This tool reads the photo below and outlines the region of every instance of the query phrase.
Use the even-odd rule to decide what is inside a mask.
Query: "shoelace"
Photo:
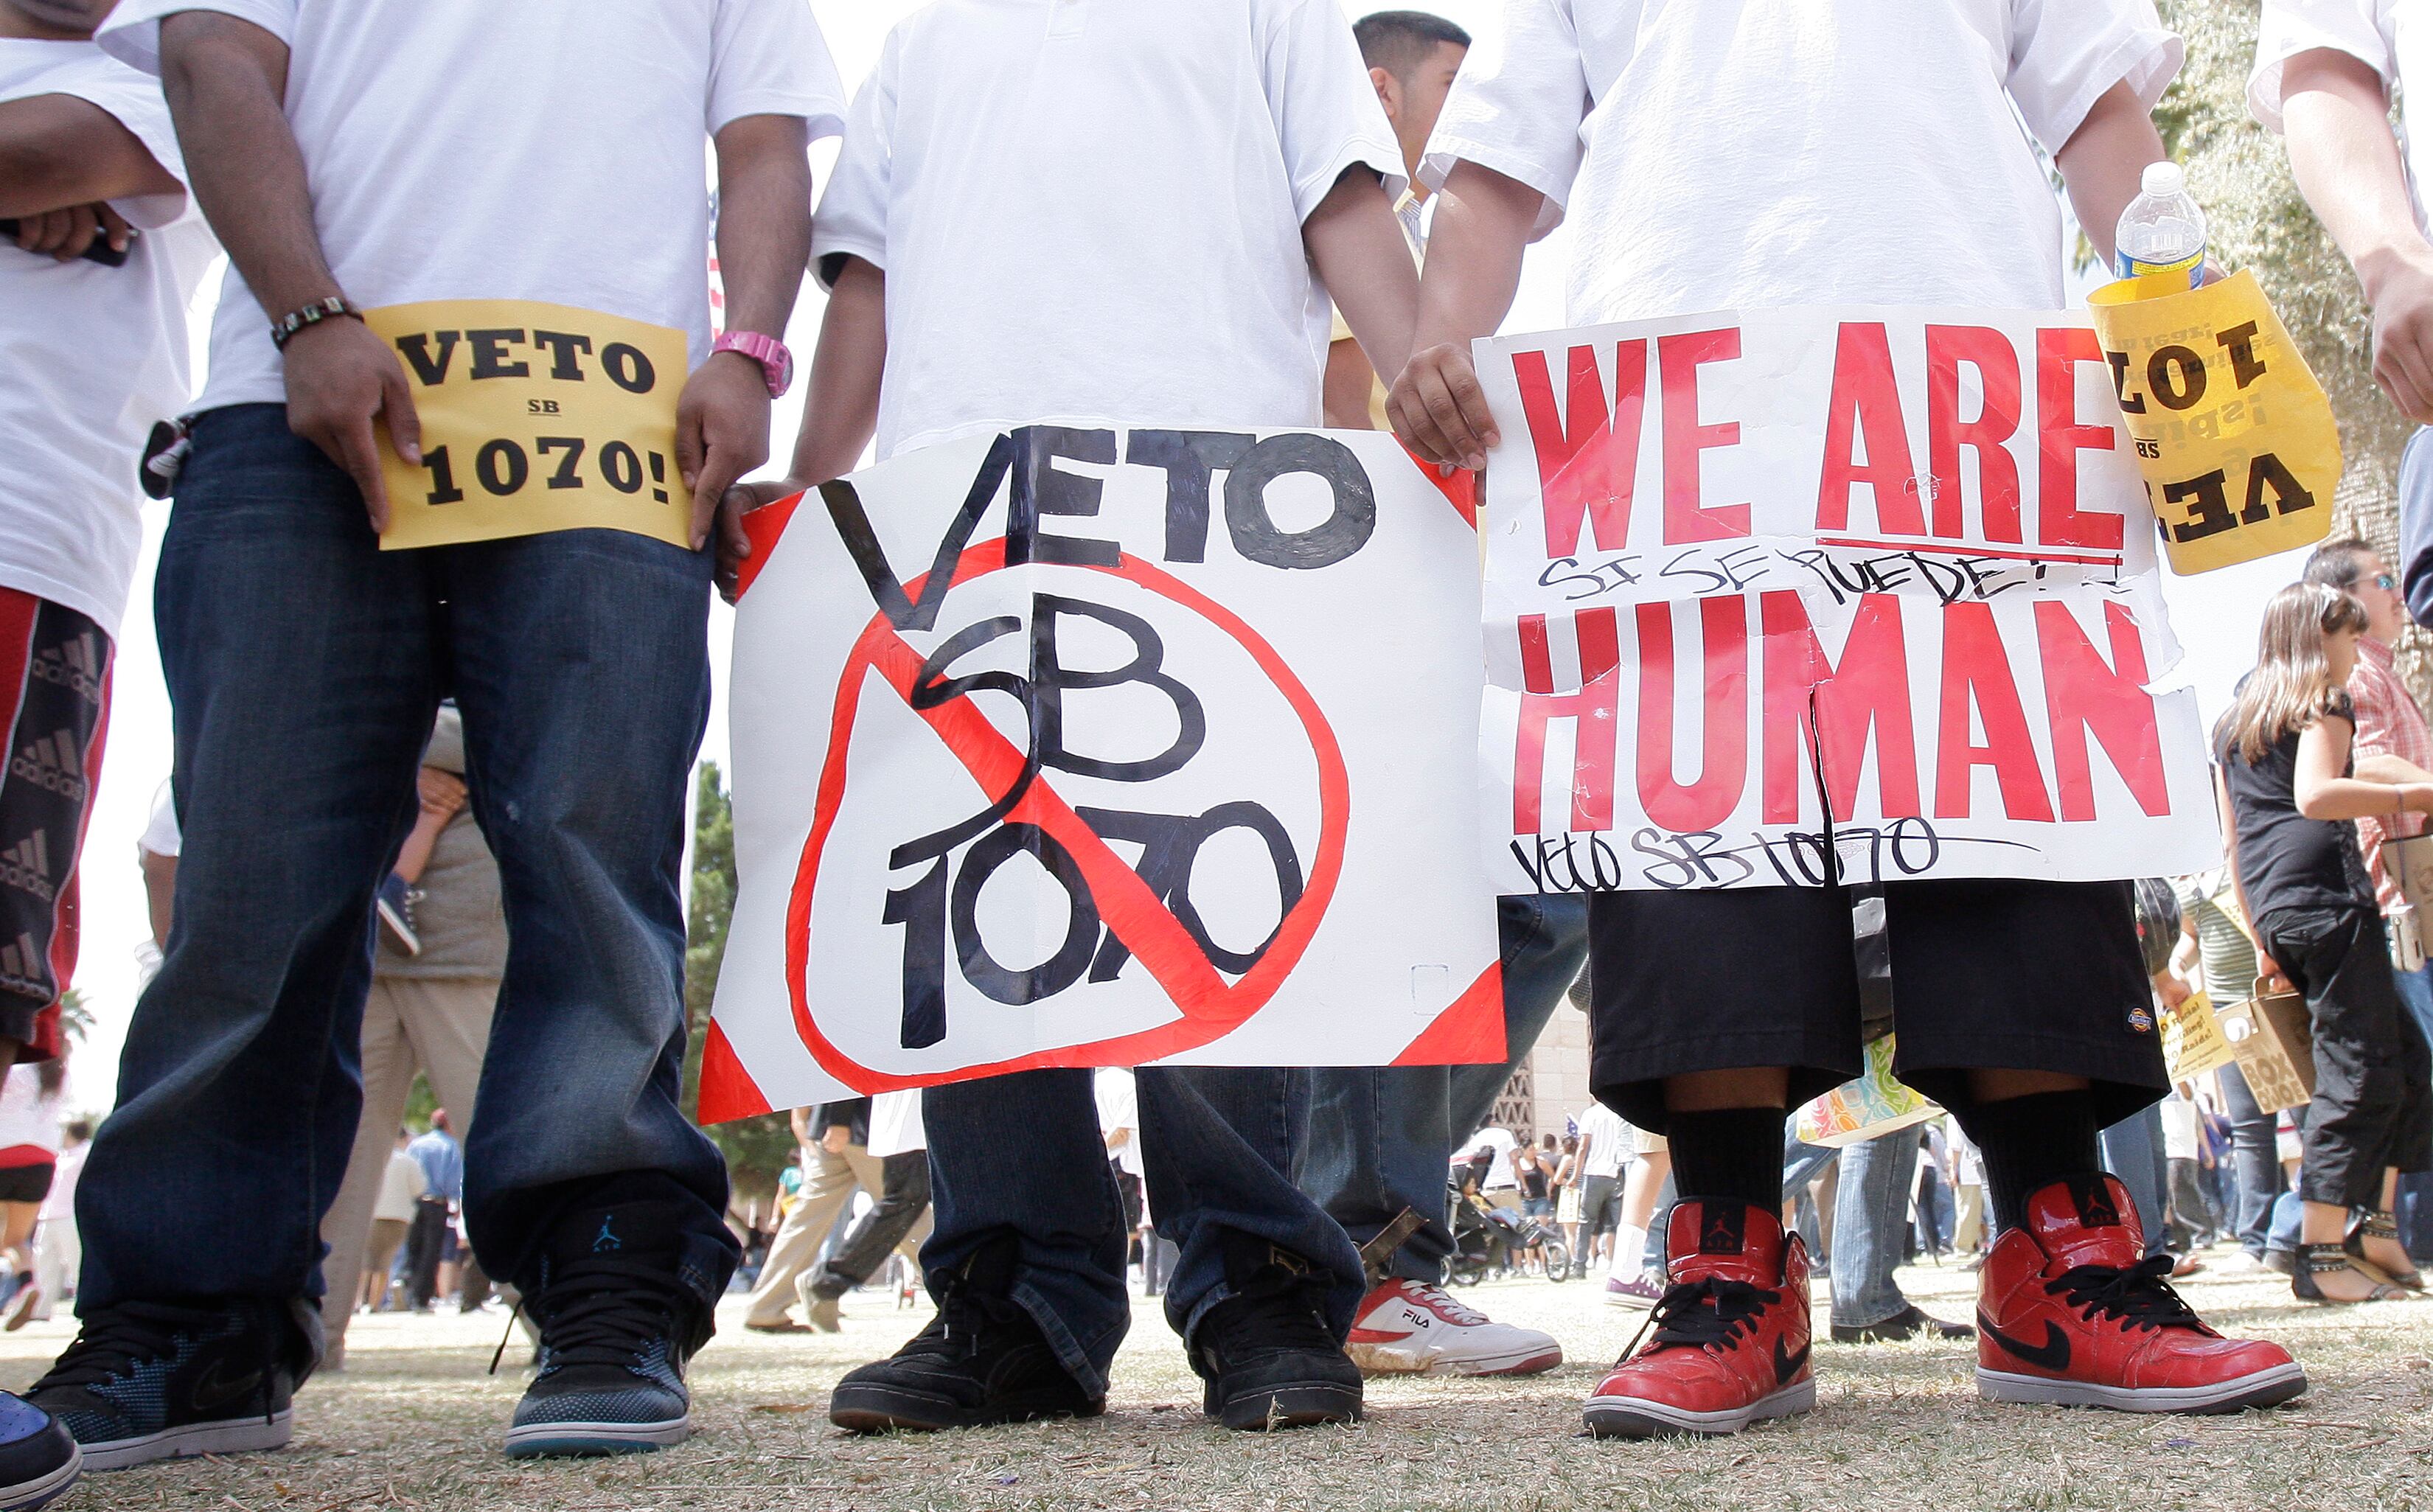
[[[2134,1327],[2149,1331],[2166,1327],[2203,1327],[2201,1319],[2169,1284],[2168,1279],[2175,1265],[2168,1253],[2150,1256],[2128,1268],[2095,1265],[2076,1266],[2045,1286],[2049,1294],[2060,1297],[2091,1323],[2100,1314],[2118,1320],[2124,1330]]]
[[[106,1384],[146,1361],[168,1358],[175,1353],[179,1331],[212,1326],[219,1320],[215,1313],[158,1303],[129,1302],[97,1310],[95,1315],[83,1320],[77,1338],[31,1390]]]
[[[616,1258],[589,1258],[566,1266],[529,1305],[539,1321],[550,1368],[582,1365],[626,1366],[653,1342],[668,1337],[675,1311],[675,1291],[666,1268]]]
[[[1441,1287],[1422,1284],[1415,1288],[1416,1293],[1434,1310],[1450,1321],[1462,1326],[1477,1326],[1489,1323],[1489,1319],[1460,1302]]]
[[[1311,1297],[1311,1282],[1279,1266],[1263,1266],[1223,1304],[1209,1313],[1201,1328],[1210,1335],[1205,1343],[1222,1355],[1230,1342],[1251,1334],[1268,1347],[1323,1351],[1341,1348]]]
[[[1620,1357],[1627,1361],[1637,1351],[1641,1338],[1648,1338],[1651,1351],[1671,1347],[1732,1348],[1744,1334],[1753,1334],[1763,1309],[1781,1300],[1781,1291],[1761,1288],[1750,1283],[1710,1276],[1693,1283],[1676,1283],[1668,1288]]]
[[[923,1354],[951,1359],[966,1358],[979,1351],[984,1338],[997,1325],[1013,1321],[1020,1314],[1020,1306],[1008,1298],[982,1293],[960,1276],[947,1281],[936,1317],[928,1327],[899,1350],[899,1355]]]

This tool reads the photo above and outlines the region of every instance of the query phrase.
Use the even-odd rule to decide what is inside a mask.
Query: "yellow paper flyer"
[[[2337,427],[2328,399],[2249,271],[2188,291],[2180,278],[2155,277],[2114,282],[2089,296],[2090,309],[2172,568],[2185,576],[2315,543],[2328,535],[2341,460]]]
[[[518,300],[449,300],[383,307],[365,312],[366,324],[394,347],[406,372],[420,420],[422,464],[404,463],[382,429],[383,464],[392,509],[383,550],[452,544],[580,528],[616,528],[689,547],[689,500],[674,464],[675,409],[688,371],[688,337],[679,331],[567,306]]]

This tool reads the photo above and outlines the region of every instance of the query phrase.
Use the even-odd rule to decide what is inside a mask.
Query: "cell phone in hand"
[[[124,249],[112,246],[107,236],[97,234],[82,255],[82,259],[111,267],[123,266],[128,261],[142,231],[134,228],[128,228],[128,245]],[[13,240],[18,233],[20,223],[16,218],[0,218],[0,240]]]

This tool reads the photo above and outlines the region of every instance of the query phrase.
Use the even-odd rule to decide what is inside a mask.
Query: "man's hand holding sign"
[[[577,528],[618,527],[697,550],[706,542],[717,504],[736,480],[767,458],[770,382],[751,354],[724,346],[695,369],[684,332],[607,314],[528,300],[473,297],[358,311],[338,285],[314,234],[302,158],[281,117],[288,48],[268,30],[224,14],[185,11],[163,21],[181,38],[163,85],[188,116],[227,139],[197,144],[196,186],[281,344],[290,429],[314,442],[355,481],[384,550],[430,546]],[[731,121],[714,136],[722,198],[719,247],[735,331],[782,332],[808,244],[800,209],[811,193],[802,120],[763,114]]]

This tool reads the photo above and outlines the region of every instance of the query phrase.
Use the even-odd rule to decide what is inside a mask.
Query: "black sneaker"
[[[692,1433],[685,1365],[711,1333],[707,1313],[680,1279],[681,1236],[673,1202],[640,1201],[576,1211],[561,1223],[543,1255],[541,1283],[521,1303],[541,1333],[537,1374],[517,1407],[504,1444],[509,1456],[591,1455],[651,1452],[683,1442]]]
[[[1206,1312],[1195,1331],[1190,1351],[1194,1368],[1205,1379],[1204,1412],[1232,1429],[1261,1430],[1357,1420],[1362,1415],[1363,1377],[1324,1316],[1327,1281],[1297,1255],[1261,1244],[1240,1246],[1227,1260],[1234,1295]]]
[[[1970,1340],[1976,1338],[1976,1329],[1969,1325],[1949,1323],[1931,1317],[1912,1304],[1891,1317],[1873,1324],[1846,1327],[1837,1323],[1830,1327],[1830,1338],[1838,1344],[1864,1344],[1904,1341],[1920,1335],[1945,1341]]]
[[[1011,1296],[1020,1242],[1011,1234],[987,1244],[943,1284],[937,1317],[893,1356],[848,1372],[832,1393],[829,1417],[834,1425],[857,1433],[978,1427],[1050,1418],[1097,1416],[1104,1411],[1104,1398],[1092,1396],[1065,1370],[1036,1322]]]
[[[318,1364],[323,1344],[317,1312],[308,1303],[227,1298],[215,1302],[127,1302],[96,1309],[83,1318],[77,1337],[27,1394],[27,1401],[62,1423],[80,1447],[85,1469],[113,1470],[167,1458],[284,1448],[292,1435],[292,1395]]]
[[[81,1450],[68,1429],[49,1413],[16,1396],[0,1392],[0,1512],[32,1512],[62,1495],[77,1480],[82,1465]]]

